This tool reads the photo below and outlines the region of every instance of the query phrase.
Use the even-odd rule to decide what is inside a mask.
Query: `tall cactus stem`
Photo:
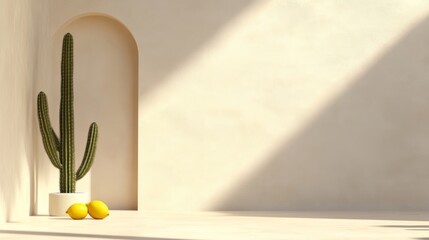
[[[62,77],[61,82],[60,117],[60,134],[62,143],[60,153],[63,166],[59,177],[63,179],[60,183],[60,188],[61,192],[75,192],[75,185],[76,177],[74,171],[75,171],[74,140],[74,120],[73,91],[73,37],[68,32],[63,39],[63,45],[61,67],[61,73]]]

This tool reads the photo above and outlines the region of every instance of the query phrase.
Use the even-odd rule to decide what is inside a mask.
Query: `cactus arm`
[[[87,143],[83,160],[76,174],[76,180],[83,178],[90,169],[93,163],[94,158],[95,154],[98,135],[98,127],[96,123],[94,123],[96,122],[92,123],[89,129]]]
[[[60,173],[60,191],[63,193],[70,193],[75,192],[75,185],[76,179],[74,161],[74,120],[73,97],[73,39],[71,34],[67,33],[63,40],[63,46],[61,66],[61,89],[60,112],[60,133],[61,141],[60,156],[63,166]]]
[[[56,137],[54,132],[51,126],[49,116],[49,112],[46,94],[43,92],[39,92],[37,102],[38,110],[39,126],[42,134],[42,138],[44,147],[47,154],[52,163],[56,168],[61,169],[62,165],[59,159],[57,152],[57,148],[55,139]]]

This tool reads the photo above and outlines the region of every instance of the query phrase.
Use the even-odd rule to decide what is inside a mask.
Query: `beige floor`
[[[361,212],[242,212],[209,212],[187,213],[142,212],[130,211],[112,211],[110,216],[103,220],[93,220],[89,218],[82,220],[73,220],[66,218],[54,218],[47,216],[40,216],[30,217],[23,222],[0,224],[0,239],[24,239],[96,239],[171,240],[180,239],[197,240],[220,239],[224,240],[233,239],[244,239],[248,240],[259,239],[263,240],[278,239],[303,239],[307,240],[332,239],[368,239],[387,240],[406,239],[429,240],[429,212],[373,212],[369,213]]]

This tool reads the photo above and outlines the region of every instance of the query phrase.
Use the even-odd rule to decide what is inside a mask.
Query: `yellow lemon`
[[[109,209],[107,205],[103,202],[99,200],[94,200],[87,204],[89,215],[95,219],[102,219],[108,216],[109,214]]]
[[[86,217],[88,213],[88,209],[87,206],[83,203],[75,203],[70,206],[66,212],[70,217],[76,220],[78,220],[82,219]]]

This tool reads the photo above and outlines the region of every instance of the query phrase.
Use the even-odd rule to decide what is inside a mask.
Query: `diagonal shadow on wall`
[[[138,9],[142,19],[142,27],[145,35],[139,38],[140,44],[139,48],[140,56],[139,63],[142,68],[139,74],[142,80],[140,88],[143,92],[140,93],[140,97],[144,97],[152,88],[161,83],[173,72],[186,62],[194,53],[198,52],[201,47],[205,45],[221,30],[256,0],[223,0],[211,1],[189,0],[176,1],[172,0],[157,0],[140,2],[141,8]]]
[[[351,86],[292,139],[286,142],[257,170],[246,180],[231,189],[223,200],[213,207],[214,210],[429,210],[429,204],[429,67],[429,19],[427,18],[409,32],[362,75],[357,78]]]

